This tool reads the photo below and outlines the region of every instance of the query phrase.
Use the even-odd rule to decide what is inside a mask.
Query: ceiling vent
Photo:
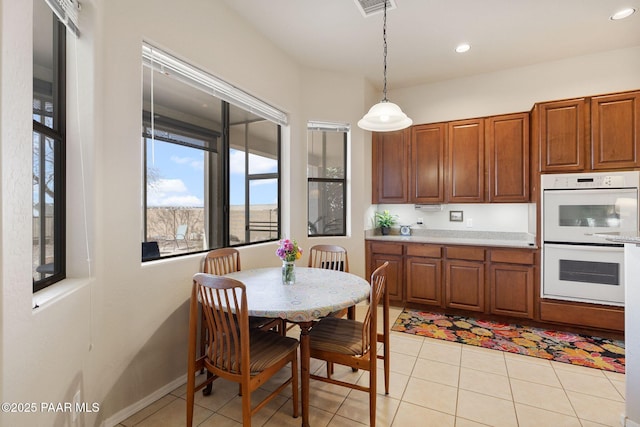
[[[359,10],[364,17],[368,17],[375,14],[383,12],[384,8],[385,0],[354,0]],[[395,0],[386,0],[387,6],[387,11],[392,10],[396,8]]]

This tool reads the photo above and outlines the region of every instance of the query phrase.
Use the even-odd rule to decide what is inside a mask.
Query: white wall
[[[68,287],[37,310],[31,310],[31,246],[30,167],[31,110],[31,1],[0,1],[0,138],[0,267],[1,401],[28,402],[66,402],[80,389],[83,401],[101,403],[99,414],[86,414],[81,426],[115,422],[185,374],[187,309],[191,275],[199,268],[199,255],[140,265],[140,181],[141,41],[147,40],[289,112],[291,124],[284,132],[284,233],[302,240],[305,246],[317,242],[306,239],[306,123],[308,119],[346,121],[354,124],[378,97],[359,77],[302,69],[243,22],[220,1],[191,0],[186,8],[179,2],[164,0],[84,0],[80,24],[82,36],[71,48],[70,75],[80,74],[78,88],[69,87],[69,105],[77,98],[80,105],[71,107],[70,154],[69,210],[72,222],[68,233],[70,278],[53,290]],[[567,61],[397,91],[389,94],[417,123],[527,110],[536,101],[640,87],[637,48]],[[341,240],[352,254],[351,271],[364,272],[363,235],[371,210],[371,160],[370,135],[353,126],[351,142],[351,236]],[[69,414],[1,415],[0,425],[70,425]],[[275,243],[242,249],[243,266],[273,265]]]
[[[530,111],[536,102],[540,102],[614,92],[640,88],[640,46],[637,47],[572,58],[448,81],[402,89],[393,92],[391,99],[402,107],[416,124],[462,119],[509,113]]]
[[[377,205],[377,210],[388,210],[393,214],[398,215],[397,225],[409,225],[415,228],[444,230],[481,231],[495,231],[525,233],[529,232],[529,204],[523,203],[511,203],[507,204],[444,204],[439,206],[442,210],[431,211],[427,209],[416,209],[415,205],[407,204],[396,205],[392,204]],[[463,222],[450,222],[450,211],[463,211]],[[375,228],[372,216],[367,228]],[[418,219],[422,219],[422,225],[417,224]],[[472,220],[469,226],[468,220]]]

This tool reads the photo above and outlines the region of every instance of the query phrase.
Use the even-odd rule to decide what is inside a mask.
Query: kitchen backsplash
[[[425,208],[419,209],[415,204],[388,204],[372,205],[366,214],[365,223],[367,229],[375,228],[374,215],[376,211],[388,210],[399,217],[396,226],[403,225],[409,225],[413,228],[421,228],[445,230],[458,230],[519,232],[535,234],[536,226],[536,213],[535,204],[486,204],[440,204],[441,211],[433,205],[421,205]],[[458,220],[461,216],[463,221],[451,221],[452,217]],[[422,224],[417,223],[422,219]]]

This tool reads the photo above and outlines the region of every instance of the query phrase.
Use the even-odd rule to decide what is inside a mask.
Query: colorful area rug
[[[581,335],[577,334],[470,318],[466,317],[445,315],[438,313],[405,309],[399,316],[391,330],[427,337],[439,339],[551,360],[621,373],[625,373],[625,350],[623,341]]]

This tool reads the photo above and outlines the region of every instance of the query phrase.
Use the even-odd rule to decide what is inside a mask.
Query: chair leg
[[[385,390],[385,394],[388,395],[389,394],[390,372],[390,363],[388,346],[386,345],[385,344],[384,353],[384,370]]]
[[[293,358],[291,363],[292,375],[292,381],[291,385],[292,389],[293,411],[293,417],[296,418],[299,416],[299,401],[298,378],[298,366],[297,351],[296,354]]]
[[[195,378],[193,373],[189,372],[188,377],[187,384],[186,407],[187,405],[186,412],[187,421],[186,426],[191,427],[193,424],[194,405],[195,397],[194,399],[195,390],[194,392],[195,384]]]
[[[251,393],[248,389],[247,391],[242,393],[242,407],[243,427],[251,427],[251,420],[252,416],[251,411]]]
[[[376,421],[376,410],[377,388],[377,373],[375,368],[370,370],[369,381],[369,395],[370,417],[370,427],[375,427]]]
[[[202,392],[203,396],[207,396],[211,395],[212,391],[212,383],[208,383],[203,389]],[[207,380],[209,380],[212,376],[213,378],[213,374],[207,370]]]

